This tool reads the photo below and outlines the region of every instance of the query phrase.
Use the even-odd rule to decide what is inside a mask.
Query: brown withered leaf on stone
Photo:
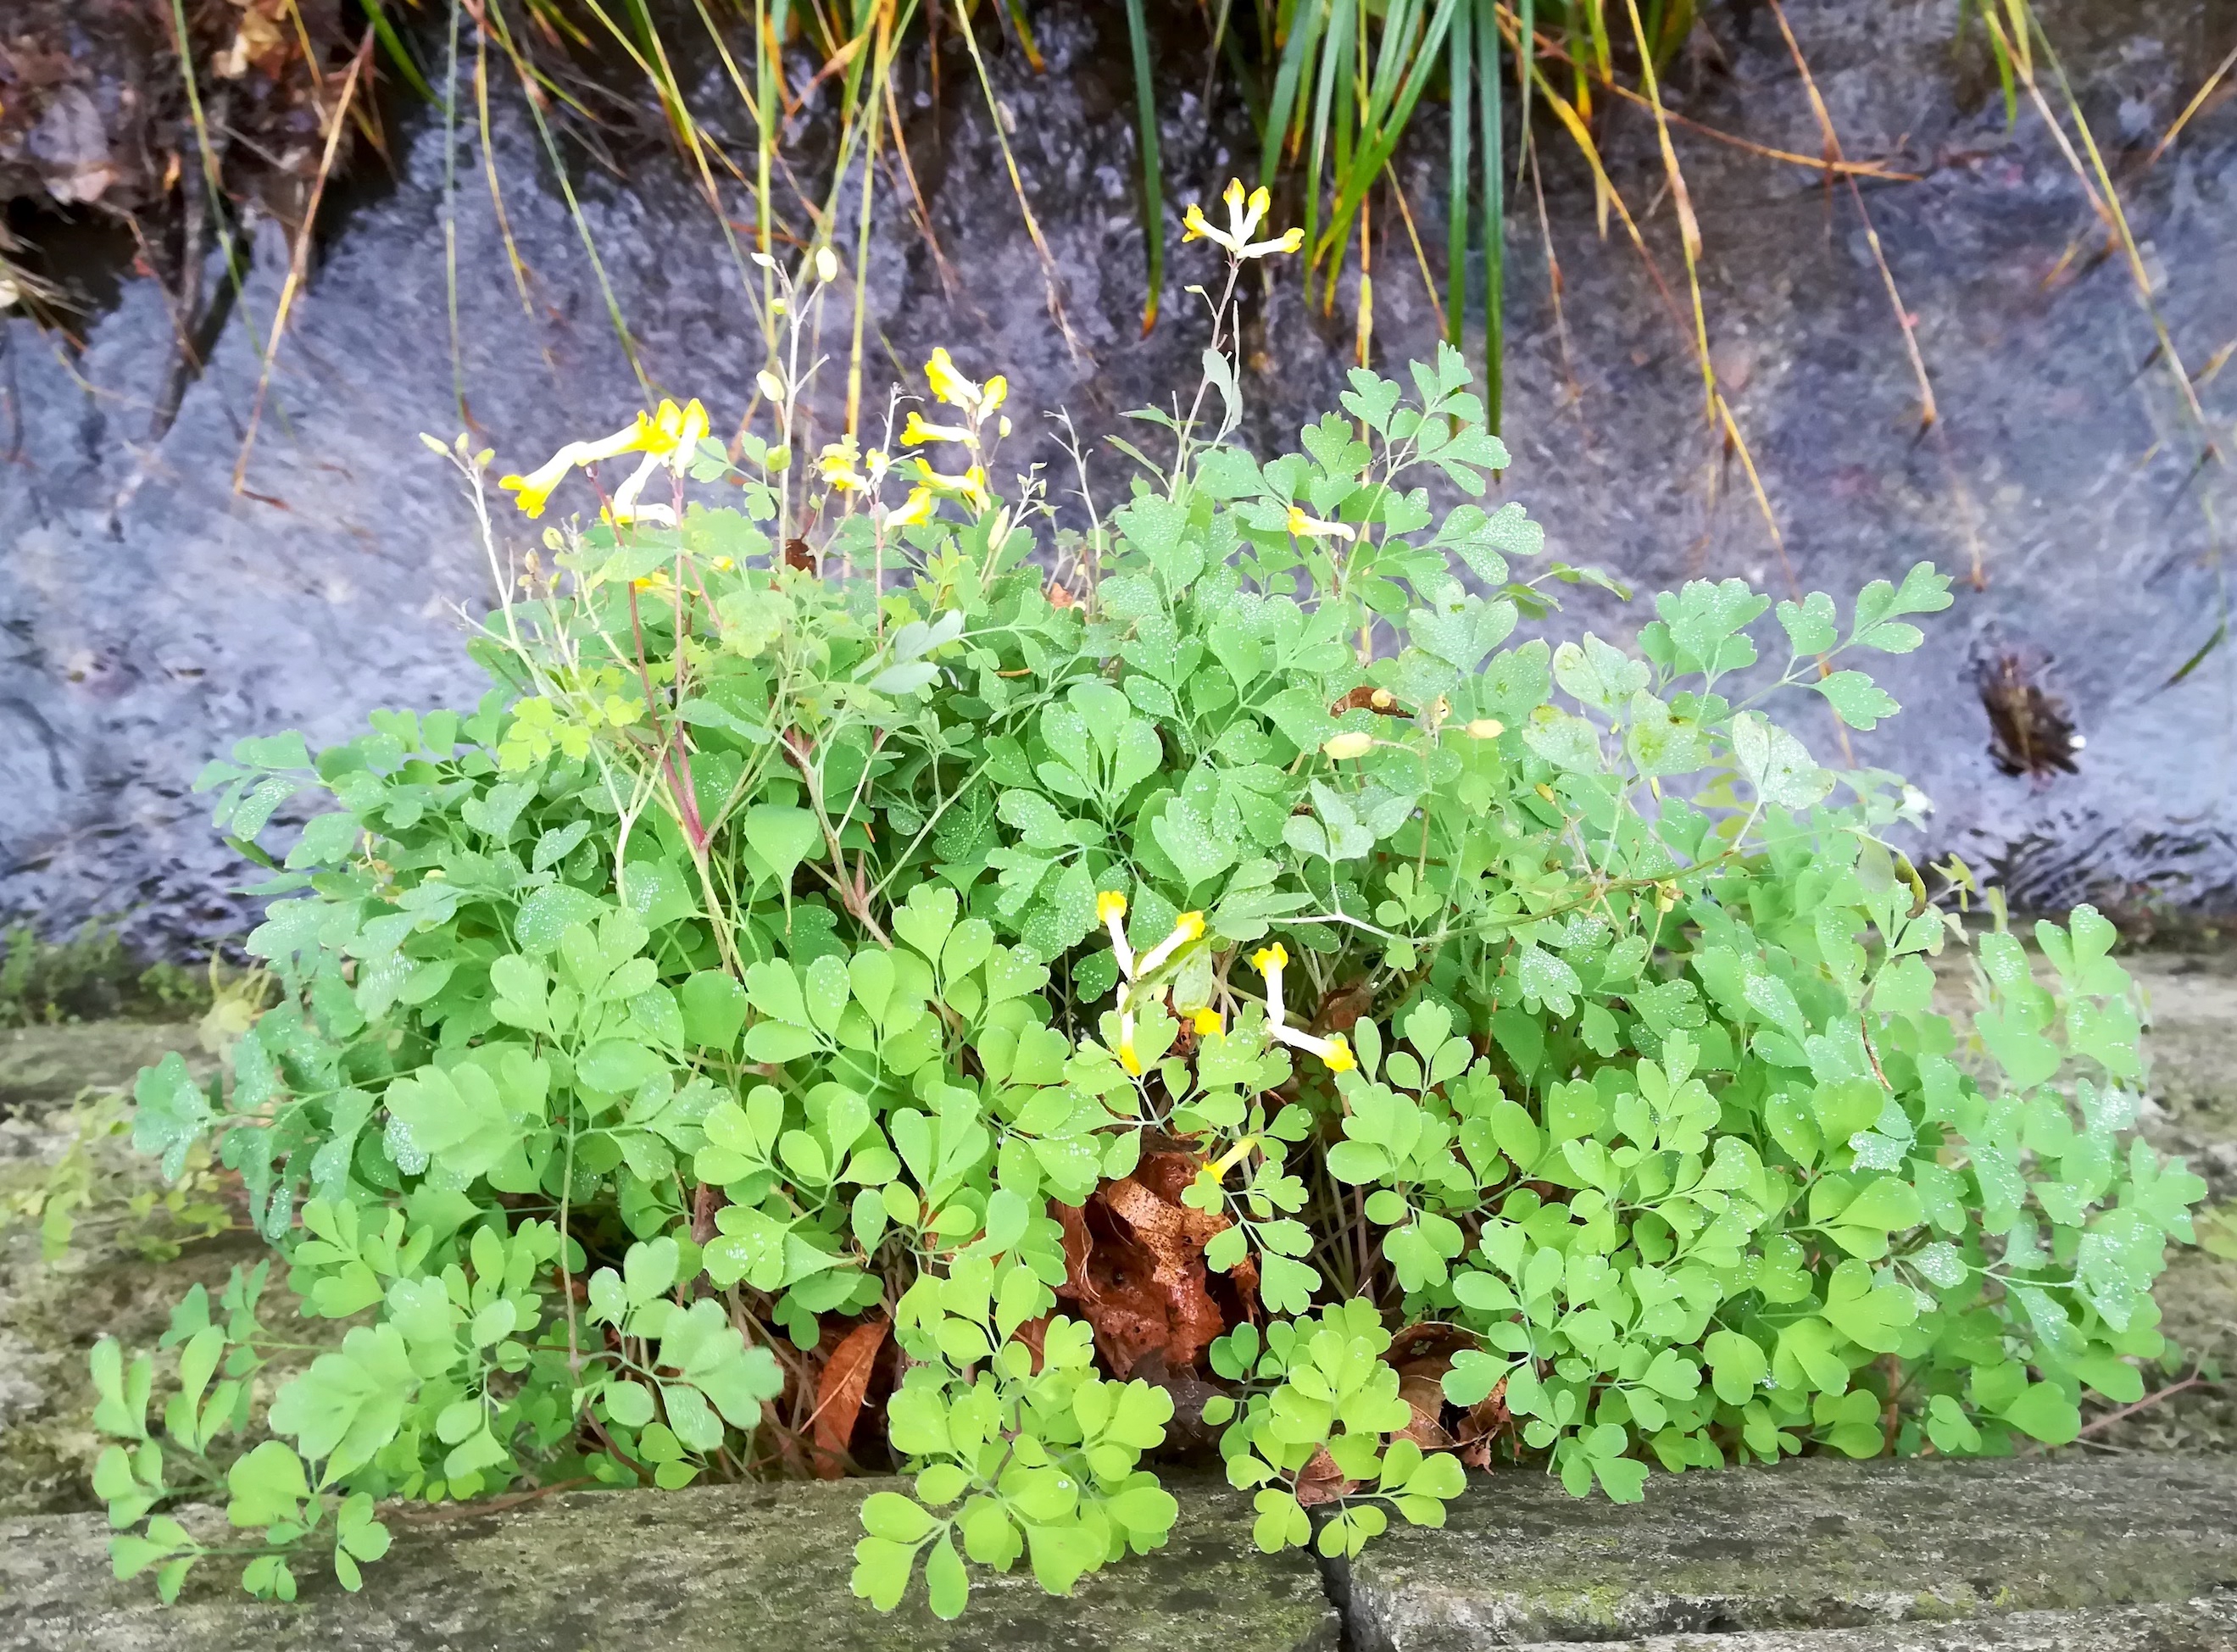
[[[1385,1358],[1400,1375],[1400,1393],[1413,1411],[1412,1421],[1399,1434],[1413,1441],[1425,1451],[1453,1449],[1458,1442],[1442,1423],[1445,1403],[1442,1383],[1457,1352],[1477,1345],[1475,1337],[1455,1326],[1427,1321],[1398,1332]]]
[[[1343,1498],[1357,1487],[1358,1482],[1343,1477],[1326,1447],[1323,1445],[1299,1472],[1293,1492],[1299,1504],[1307,1508]]]
[[[1176,1150],[1146,1153],[1134,1175],[1105,1183],[1081,1206],[1054,1206],[1063,1232],[1068,1279],[1056,1294],[1076,1304],[1094,1332],[1099,1351],[1113,1374],[1125,1378],[1152,1349],[1160,1352],[1167,1372],[1193,1367],[1211,1342],[1227,1329],[1232,1318],[1216,1298],[1203,1254],[1205,1245],[1230,1225],[1224,1216],[1195,1210],[1179,1203],[1179,1193],[1196,1175],[1199,1162],[1193,1154]],[[1217,1282],[1240,1315],[1256,1311],[1256,1267],[1246,1259]]]
[[[1444,1398],[1440,1377],[1418,1374],[1402,1374],[1398,1391],[1412,1410],[1412,1419],[1397,1437],[1411,1440],[1425,1452],[1453,1449],[1456,1442],[1442,1423]]]
[[[1458,1432],[1460,1458],[1465,1466],[1481,1470],[1490,1467],[1492,1444],[1497,1437],[1512,1430],[1512,1419],[1504,1400],[1505,1382],[1503,1378],[1489,1396],[1468,1410]]]
[[[844,1476],[845,1464],[876,1358],[890,1328],[885,1320],[861,1323],[842,1337],[825,1363],[818,1380],[813,1433],[815,1447],[813,1467],[819,1478],[835,1479]]]

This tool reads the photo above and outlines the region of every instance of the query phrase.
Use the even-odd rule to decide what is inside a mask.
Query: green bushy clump
[[[1004,388],[931,364],[959,473],[840,444],[795,468],[782,441],[729,455],[675,406],[505,486],[534,512],[573,463],[627,453],[637,467],[594,525],[566,528],[471,644],[494,685],[472,714],[381,712],[363,737],[313,755],[296,735],[248,741],[208,774],[226,830],[252,844],[285,799],[331,797],[273,867],[252,948],[286,986],[206,1089],[173,1058],[140,1081],[137,1140],[175,1170],[208,1140],[241,1176],[300,1314],[357,1322],[271,1400],[265,1442],[229,1459],[267,1351],[265,1265],[180,1307],[156,1421],[154,1361],[96,1353],[119,1572],[155,1569],[168,1596],[206,1550],[162,1509],[184,1495],[228,1495],[254,1592],[286,1597],[314,1547],[351,1588],[387,1542],[376,1506],[565,1480],[674,1487],[769,1464],[891,1463],[915,1478],[866,1503],[855,1590],[890,1608],[920,1568],[935,1611],[963,1609],[971,1567],[1029,1565],[1050,1589],[1165,1540],[1177,1508],[1150,1468],[1194,1365],[1230,1479],[1257,1492],[1258,1543],[1353,1553],[1391,1519],[1437,1523],[1470,1461],[1525,1459],[1622,1501],[1667,1471],[1805,1452],[1993,1454],[2075,1437],[2084,1391],[2130,1401],[2161,1343],[2149,1286],[2203,1185],[2128,1135],[2141,1084],[2131,990],[2096,913],[2036,930],[2053,985],[2001,929],[1979,943],[1978,1060],[1931,1003],[1930,956],[1964,935],[1884,835],[1907,805],[1891,776],[1824,769],[1764,708],[1781,690],[1862,730],[1897,708],[1850,660],[1914,649],[1947,584],[1924,564],[1856,598],[1770,604],[1734,580],[1660,597],[1635,647],[1514,639],[1574,569],[1515,577],[1541,539],[1519,506],[1473,504],[1507,460],[1452,350],[1398,385],[1366,373],[1294,453],[1262,464],[1234,445],[1235,378],[1216,349],[1194,414],[1148,416],[1169,452],[1087,535],[1056,532],[1039,479],[989,492]],[[1104,1244],[1142,1246],[1168,1288],[1147,1334],[1090,1276]],[[731,504],[686,504],[687,475]]]

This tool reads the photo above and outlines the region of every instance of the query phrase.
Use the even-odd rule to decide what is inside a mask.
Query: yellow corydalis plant
[[[1184,241],[1204,239],[1222,248],[1238,261],[1296,252],[1303,246],[1303,230],[1294,227],[1273,238],[1254,241],[1250,238],[1270,208],[1270,192],[1263,186],[1246,194],[1240,179],[1231,179],[1221,198],[1228,211],[1228,228],[1224,230],[1214,227],[1205,217],[1200,205],[1192,204],[1185,210]]]
[[[1136,955],[1125,934],[1123,921],[1128,906],[1124,895],[1107,890],[1098,896],[1097,913],[1112,939],[1113,954],[1122,976],[1116,995],[1120,1033],[1117,1054],[1121,1065],[1131,1075],[1139,1077],[1144,1069],[1134,1043],[1134,1005],[1142,985],[1181,949],[1205,934],[1206,923],[1202,911],[1180,913],[1171,932],[1150,950]],[[1219,1029],[1217,1014],[1206,1009],[1195,1012],[1194,1023],[1199,1032]],[[1162,1001],[1168,989],[1159,986],[1152,1001]]]
[[[674,526],[674,512],[668,505],[639,503],[640,493],[653,474],[664,466],[679,479],[686,474],[701,440],[709,434],[709,418],[701,400],[695,399],[682,406],[664,399],[651,415],[639,412],[630,425],[604,439],[567,443],[532,472],[500,477],[499,488],[514,494],[518,507],[531,519],[541,517],[551,494],[571,472],[632,453],[644,455],[637,468],[615,492],[605,513],[617,524],[643,520]]]
[[[962,375],[946,347],[936,347],[925,365],[927,381],[935,400],[957,410],[960,422],[934,421],[914,407],[907,413],[899,443],[909,448],[950,442],[965,447],[973,461],[959,473],[938,471],[921,455],[911,455],[903,462],[914,482],[901,505],[888,508],[877,502],[877,492],[895,461],[880,448],[863,453],[852,434],[823,446],[815,463],[825,484],[836,493],[865,495],[874,519],[888,529],[922,524],[933,519],[940,499],[956,499],[976,516],[993,504],[985,461],[988,450],[984,426],[991,417],[997,438],[1011,434],[1011,420],[999,412],[1008,398],[1007,379],[998,374],[981,383]]]
[[[1352,1070],[1358,1065],[1343,1034],[1332,1034],[1323,1039],[1287,1025],[1283,994],[1283,972],[1289,961],[1285,948],[1277,942],[1253,954],[1251,962],[1264,978],[1269,1034],[1277,1041],[1316,1055],[1333,1074]]]

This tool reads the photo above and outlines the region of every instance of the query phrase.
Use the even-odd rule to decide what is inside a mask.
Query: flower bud
[[[1332,760],[1340,761],[1357,758],[1365,755],[1374,745],[1373,735],[1363,730],[1350,730],[1337,735],[1324,743],[1322,747],[1323,754]]]

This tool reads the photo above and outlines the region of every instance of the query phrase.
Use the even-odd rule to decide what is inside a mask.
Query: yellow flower
[[[1349,730],[1338,734],[1323,743],[1322,750],[1324,755],[1332,760],[1342,761],[1362,757],[1375,743],[1373,736],[1363,730]]]
[[[518,505],[531,519],[540,517],[551,493],[571,470],[627,453],[640,451],[649,425],[644,414],[638,413],[629,426],[602,439],[567,443],[544,465],[527,475],[509,474],[500,478],[499,488],[516,493]]]
[[[1131,981],[1136,972],[1134,955],[1124,930],[1123,921],[1127,909],[1127,902],[1124,895],[1114,891],[1106,891],[1098,895],[1097,916],[1105,925],[1110,935],[1116,961],[1122,975]],[[1120,1008],[1124,1008],[1128,989],[1120,988]]]
[[[1143,1072],[1143,1067],[1132,1041],[1130,1037],[1121,1041],[1118,1052],[1118,1059],[1123,1068],[1132,1076],[1139,1077]]]
[[[1191,1020],[1195,1032],[1200,1036],[1208,1036],[1223,1031],[1221,1019],[1216,1011],[1208,1007],[1197,1008],[1192,1014]]]
[[[527,475],[511,474],[500,478],[499,488],[515,493],[517,504],[531,519],[541,516],[551,492],[571,470],[630,453],[644,453],[645,459],[616,492],[609,514],[617,523],[643,519],[673,520],[673,512],[666,505],[638,508],[636,499],[653,472],[664,463],[678,478],[685,474],[699,442],[709,433],[709,420],[703,404],[696,399],[680,408],[672,400],[663,400],[654,415],[637,414],[630,425],[604,439],[566,444],[543,466]]]
[[[846,492],[866,491],[871,485],[856,467],[859,455],[855,437],[848,436],[826,446],[821,450],[816,462],[819,472],[829,486]]]
[[[1263,975],[1284,968],[1289,961],[1285,948],[1278,942],[1257,951],[1251,957],[1252,966]]]
[[[1357,1064],[1343,1034],[1332,1034],[1324,1041],[1325,1047],[1318,1053],[1330,1072],[1341,1073],[1356,1069]]]
[[[940,400],[970,412],[980,411],[988,387],[967,379],[958,371],[945,347],[936,347],[927,363],[926,371],[930,387]]]
[[[924,487],[946,496],[958,498],[975,512],[984,512],[991,500],[986,486],[986,473],[983,466],[975,465],[959,476],[936,472],[921,458],[914,461]]]
[[[924,420],[918,411],[913,408],[909,411],[901,440],[904,445],[914,446],[935,442],[953,442],[971,444],[975,441],[974,433],[967,427],[929,423]]]
[[[681,408],[670,400],[663,400],[653,421],[653,429],[647,444],[647,451],[667,455],[679,473],[688,466],[689,458],[709,433],[709,418],[702,402],[696,398]]]
[[[1288,512],[1287,524],[1289,532],[1298,537],[1315,538],[1336,538],[1349,541],[1355,538],[1355,530],[1349,525],[1318,519],[1307,514],[1302,508],[1292,505]]]
[[[1231,179],[1222,195],[1228,212],[1228,228],[1224,231],[1214,228],[1205,218],[1200,207],[1192,203],[1184,212],[1184,241],[1204,238],[1226,249],[1231,256],[1242,261],[1297,250],[1303,244],[1303,231],[1296,228],[1271,239],[1254,242],[1250,239],[1270,208],[1270,195],[1264,186],[1246,195],[1239,179]]]
[[[1217,1160],[1205,1164],[1198,1172],[1199,1179],[1216,1184],[1223,1182],[1226,1174],[1259,1146],[1259,1138],[1250,1134],[1238,1140]]]
[[[918,486],[911,491],[902,506],[888,512],[884,519],[887,526],[897,528],[921,524],[930,519],[935,508],[934,496],[927,487]]]
[[[1141,957],[1137,975],[1146,975],[1155,971],[1181,948],[1201,936],[1204,931],[1205,925],[1202,912],[1192,911],[1180,915],[1171,933]]]

